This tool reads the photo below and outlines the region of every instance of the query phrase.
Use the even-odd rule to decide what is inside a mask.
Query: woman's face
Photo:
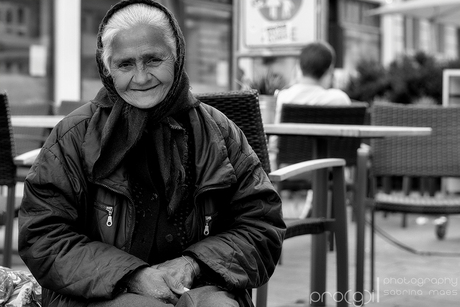
[[[163,37],[162,31],[155,27],[144,25],[140,25],[130,29],[120,31],[113,40],[112,53],[110,60],[111,75],[117,92],[126,102],[136,107],[143,109],[151,108],[163,101],[171,87],[174,79],[174,57],[172,51]]]

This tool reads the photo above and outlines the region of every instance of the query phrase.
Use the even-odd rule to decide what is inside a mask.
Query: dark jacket
[[[19,253],[39,283],[45,288],[44,297],[45,306],[85,306],[88,300],[98,298],[110,299],[119,292],[119,281],[126,275],[147,264],[129,253],[134,224],[135,211],[131,193],[128,186],[126,164],[122,163],[106,178],[95,180],[92,175],[93,166],[99,157],[99,147],[102,130],[111,108],[96,107],[102,103],[88,103],[68,116],[55,127],[25,181],[25,193],[19,216]],[[194,195],[194,209],[187,220],[187,231],[190,245],[186,250],[219,276],[222,286],[236,293],[259,286],[268,281],[280,256],[285,227],[282,219],[280,198],[262,168],[257,156],[248,144],[243,132],[217,110],[205,104],[200,104],[189,111],[196,147],[196,189]],[[213,214],[210,235],[205,235],[205,214]],[[212,207],[215,212],[205,212],[207,207]],[[253,304],[248,300],[244,304],[248,306]]]

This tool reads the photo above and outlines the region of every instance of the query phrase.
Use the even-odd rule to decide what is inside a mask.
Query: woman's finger
[[[166,284],[167,284],[171,291],[180,296],[188,290],[180,281],[173,277],[167,274],[166,274],[162,276],[164,277],[163,278]]]

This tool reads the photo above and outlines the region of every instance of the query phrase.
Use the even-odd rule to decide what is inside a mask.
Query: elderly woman
[[[175,19],[167,9],[152,0],[121,1],[111,8],[101,23],[98,38],[97,61],[103,87],[93,100],[69,115],[53,130],[26,179],[24,197],[19,216],[20,230],[19,247],[20,255],[43,288],[43,306],[252,306],[249,290],[266,283],[273,272],[280,255],[285,228],[282,218],[280,199],[241,130],[217,110],[196,100],[189,90],[189,81],[184,69],[185,42]]]

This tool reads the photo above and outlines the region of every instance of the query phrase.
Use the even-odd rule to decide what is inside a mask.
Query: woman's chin
[[[150,97],[147,97],[147,98],[131,100],[126,100],[126,102],[135,107],[141,109],[149,109],[157,105],[161,102],[161,100]]]

